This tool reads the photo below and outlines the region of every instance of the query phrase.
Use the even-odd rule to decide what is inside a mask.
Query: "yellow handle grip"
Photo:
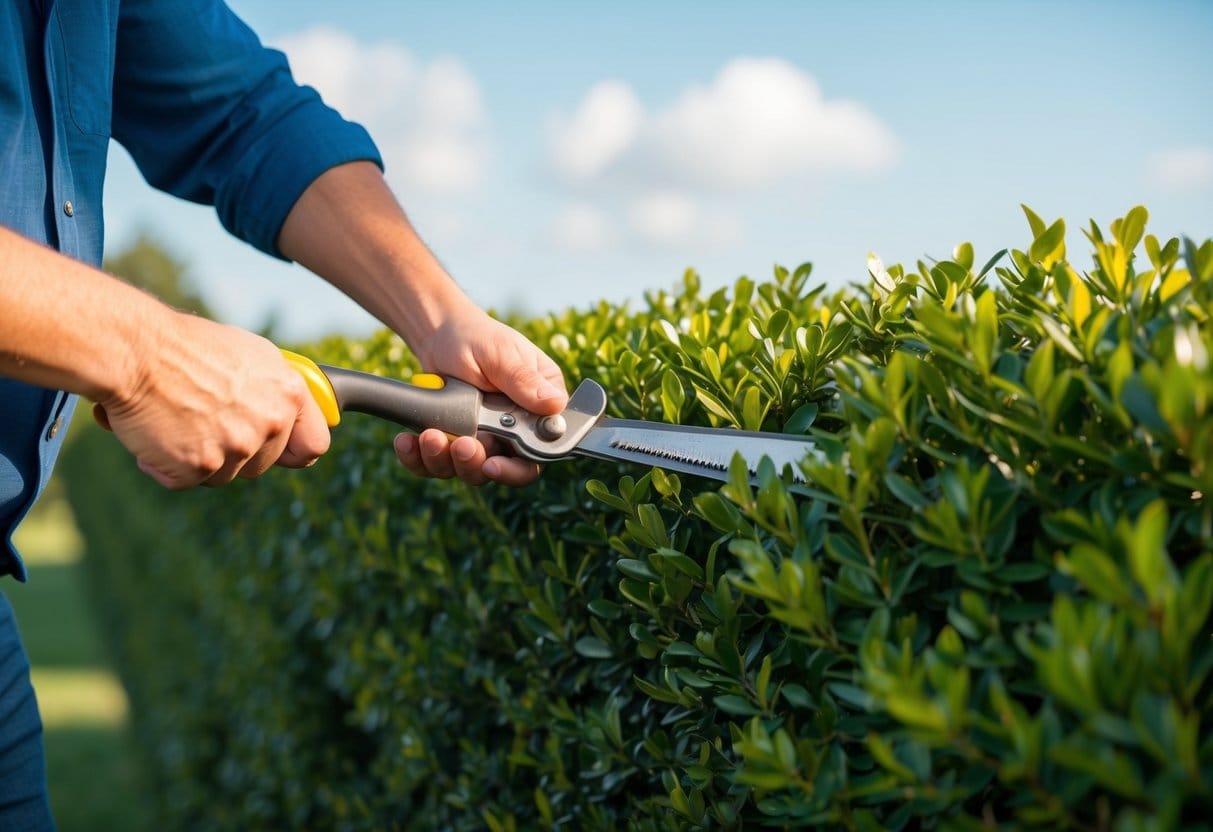
[[[282,348],[281,353],[287,360],[303,377],[310,393],[319,406],[329,427],[336,427],[340,422],[340,409],[335,392],[328,378],[315,362],[306,357]]]

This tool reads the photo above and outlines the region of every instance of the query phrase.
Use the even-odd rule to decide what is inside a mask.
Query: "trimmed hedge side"
[[[167,829],[731,829],[817,825],[850,829],[1203,828],[1213,812],[1213,245],[1145,236],[1146,212],[1138,207],[1105,232],[1091,223],[1094,264],[1084,273],[1067,263],[1062,221],[1047,225],[1028,210],[1032,244],[980,264],[966,243],[948,259],[886,269],[872,257],[869,282],[834,293],[809,287],[809,266],[706,295],[691,271],[675,293],[653,292],[638,312],[605,304],[524,323],[521,328],[562,364],[571,383],[588,376],[605,384],[615,416],[812,433],[825,454],[793,485],[766,471],[758,489],[585,460],[551,464],[538,484],[520,491],[411,479],[390,453],[391,426],[352,414],[334,433],[334,449],[313,469],[182,496],[159,491],[100,430],[82,433],[64,459],[100,603],[112,634]],[[329,342],[304,351],[320,360],[403,377],[415,368],[398,338],[382,334],[363,343]]]

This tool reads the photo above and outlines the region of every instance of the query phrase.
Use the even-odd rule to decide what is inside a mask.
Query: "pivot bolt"
[[[567,429],[567,424],[565,418],[560,414],[555,414],[541,418],[536,425],[536,433],[542,439],[549,441],[557,440],[563,436]]]

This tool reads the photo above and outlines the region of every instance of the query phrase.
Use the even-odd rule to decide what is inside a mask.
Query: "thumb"
[[[559,413],[564,410],[569,398],[563,377],[558,367],[545,355],[540,354],[544,360],[541,367],[523,362],[506,370],[495,383],[501,391],[522,408],[539,415],[549,415]]]

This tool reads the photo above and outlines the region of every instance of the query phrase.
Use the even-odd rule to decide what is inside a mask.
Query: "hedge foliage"
[[[391,427],[353,414],[335,431],[333,450],[315,467],[211,492],[170,495],[140,477],[112,438],[95,430],[79,438],[65,460],[90,559],[168,829],[739,829],[744,828],[1201,829],[1213,811],[1213,245],[1145,235],[1146,211],[1138,207],[1105,229],[1085,229],[1095,257],[1086,272],[1067,261],[1064,225],[1029,216],[1031,245],[978,262],[971,245],[909,269],[869,260],[870,279],[840,291],[811,286],[809,265],[707,294],[692,271],[674,293],[652,292],[637,311],[604,304],[520,324],[568,373],[604,383],[614,416],[813,434],[823,452],[795,485],[767,470],[755,489],[740,474],[728,484],[585,460],[550,464],[538,484],[520,490],[411,479],[390,453]],[[384,334],[362,342],[331,341],[304,350],[319,360],[402,377],[416,369],[398,338]]]

